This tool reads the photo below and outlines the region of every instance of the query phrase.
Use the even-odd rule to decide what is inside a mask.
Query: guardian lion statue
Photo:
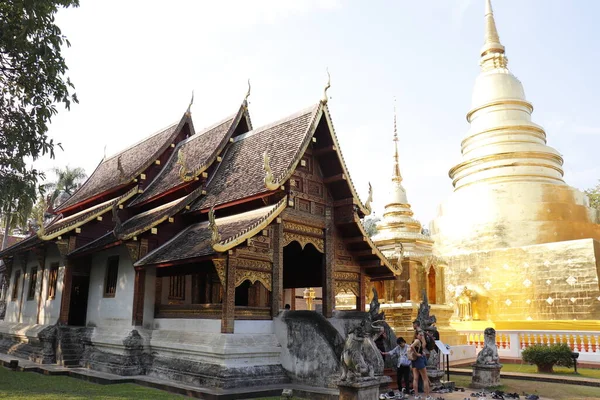
[[[479,365],[499,365],[499,360],[498,351],[496,343],[496,332],[494,328],[489,327],[484,330],[484,346],[482,350],[478,353],[476,364]]]
[[[341,357],[342,374],[340,380],[358,381],[372,378],[383,373],[383,360],[379,351],[374,342],[383,332],[383,327],[379,325],[380,321],[376,321],[372,323],[367,319],[362,321],[359,325],[350,331],[346,340]]]

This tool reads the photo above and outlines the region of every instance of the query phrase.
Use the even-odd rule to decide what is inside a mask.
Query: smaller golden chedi
[[[422,224],[413,217],[413,212],[407,198],[406,191],[402,184],[403,179],[400,171],[396,114],[394,111],[394,149],[390,190],[382,221],[377,223],[378,233],[371,238],[389,260],[397,264],[402,272],[395,280],[385,281],[376,281],[371,283],[376,289],[381,300],[381,310],[385,311],[386,319],[397,335],[409,338],[413,335],[412,321],[416,318],[423,291],[431,305],[431,313],[437,317],[437,327],[445,343],[460,344],[461,339],[448,323],[454,309],[445,304],[444,289],[444,275],[445,265],[443,261],[433,255],[432,251],[433,241],[428,235],[422,234]],[[372,290],[368,287],[367,294]]]

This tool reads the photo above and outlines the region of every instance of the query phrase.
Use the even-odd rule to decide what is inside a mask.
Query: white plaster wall
[[[234,334],[274,334],[274,325],[272,320],[260,320],[256,321],[248,320],[234,320]]]
[[[32,252],[28,252],[28,259],[23,289],[22,300],[23,301],[21,313],[21,318],[19,322],[31,325],[36,324],[37,320],[37,315],[39,295],[39,291],[41,283],[41,268],[37,260],[33,255]],[[37,268],[38,272],[38,275],[33,299],[29,300],[28,298],[29,292],[29,285],[31,278],[31,273],[33,268]]]
[[[65,266],[61,259],[60,254],[56,245],[47,246],[45,268],[43,281],[42,300],[42,304],[40,310],[40,324],[47,324],[51,325],[56,323],[59,317],[63,288],[63,283]],[[49,274],[50,266],[54,263],[59,263],[59,267],[57,279],[56,291],[56,295],[54,299],[47,299],[48,294]]]
[[[13,264],[7,295],[6,310],[5,317],[4,321],[14,323],[19,322],[18,318],[20,302],[21,289],[22,291],[21,283],[19,284],[19,295],[17,300],[13,299],[12,294],[14,289],[15,281],[15,275],[17,270],[21,271],[21,277],[20,281],[22,283],[23,275],[20,265],[21,265],[20,257],[15,257]]]
[[[450,351],[450,362],[454,362],[464,360],[474,359],[476,356],[476,349],[474,345],[458,345],[454,346],[451,346]]]
[[[172,318],[156,318],[154,320],[153,329],[172,331],[195,332],[220,333],[221,329],[221,319],[194,319]]]
[[[111,326],[118,327],[131,327],[132,323],[133,291],[134,291],[135,273],[128,252],[124,246],[119,246],[95,254],[93,255],[90,276],[90,285],[88,298],[87,319],[87,326],[107,327]],[[115,297],[109,298],[103,297],[106,266],[108,257],[119,255],[119,261],[117,285]]]

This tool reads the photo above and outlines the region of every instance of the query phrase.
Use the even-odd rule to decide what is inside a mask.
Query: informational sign
[[[440,350],[441,354],[448,355],[450,354],[449,348],[440,340],[435,340],[435,343],[438,349]]]

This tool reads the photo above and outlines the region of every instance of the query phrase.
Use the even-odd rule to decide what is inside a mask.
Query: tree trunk
[[[538,373],[554,373],[553,368],[554,364],[537,364],[537,367]]]
[[[10,224],[11,220],[10,215],[10,210],[8,211],[5,217],[5,223],[4,234],[1,247],[0,250],[4,250],[7,246],[8,242],[8,238],[10,229]]]

